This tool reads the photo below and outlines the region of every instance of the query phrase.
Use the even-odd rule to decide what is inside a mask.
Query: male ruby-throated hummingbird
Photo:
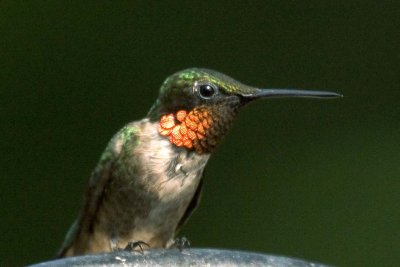
[[[167,248],[173,245],[176,232],[183,224],[197,205],[202,187],[203,170],[211,155],[229,129],[233,120],[240,109],[251,101],[262,98],[289,97],[336,98],[339,94],[331,92],[282,89],[261,89],[245,85],[221,73],[207,69],[193,68],[178,72],[167,78],[161,87],[157,100],[145,118],[127,124],[111,139],[90,179],[81,213],[69,231],[58,256],[61,257],[111,251],[124,248],[132,242],[144,242],[152,248]]]

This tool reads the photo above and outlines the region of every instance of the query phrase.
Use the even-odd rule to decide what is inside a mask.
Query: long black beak
[[[334,92],[322,91],[301,90],[295,89],[255,89],[253,92],[241,95],[243,96],[243,97],[251,99],[260,98],[270,98],[268,97],[275,98],[291,97],[314,98],[334,98],[343,97],[343,95]]]

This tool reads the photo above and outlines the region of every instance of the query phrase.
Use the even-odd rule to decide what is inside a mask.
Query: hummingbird
[[[190,68],[176,73],[167,78],[161,86],[157,100],[143,119],[129,123],[116,133],[108,144],[92,174],[84,198],[84,205],[77,219],[71,227],[57,256],[64,257],[112,251],[125,248],[133,242],[143,242],[151,248],[169,248],[174,245],[175,235],[198,205],[202,189],[204,169],[210,157],[230,128],[235,117],[242,108],[252,101],[263,98],[288,97],[323,98],[334,98],[342,96],[333,92],[290,89],[263,89],[243,84],[226,75],[213,70],[200,68]]]

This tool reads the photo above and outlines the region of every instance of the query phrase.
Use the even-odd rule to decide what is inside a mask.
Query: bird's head
[[[261,89],[243,84],[224,74],[209,69],[191,68],[176,73],[167,78],[161,87],[158,99],[150,111],[148,115],[151,120],[159,122],[159,133],[169,139],[171,143],[177,146],[196,151],[199,154],[208,153],[212,152],[229,129],[234,118],[238,111],[246,104],[252,101],[260,98],[277,97],[301,97],[324,98],[334,98],[342,96],[336,93],[320,91],[312,91],[288,89]]]

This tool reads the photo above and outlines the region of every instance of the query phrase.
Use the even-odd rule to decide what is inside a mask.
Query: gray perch
[[[181,251],[177,249],[157,249],[145,250],[143,254],[135,252],[120,251],[116,252],[82,256],[65,258],[32,265],[29,267],[46,267],[83,266],[87,267],[92,266],[100,267],[101,266],[107,267],[140,266],[148,267],[153,266],[246,266],[258,266],[281,267],[287,266],[294,267],[329,267],[326,265],[315,263],[293,258],[249,252],[231,250],[188,248]]]

